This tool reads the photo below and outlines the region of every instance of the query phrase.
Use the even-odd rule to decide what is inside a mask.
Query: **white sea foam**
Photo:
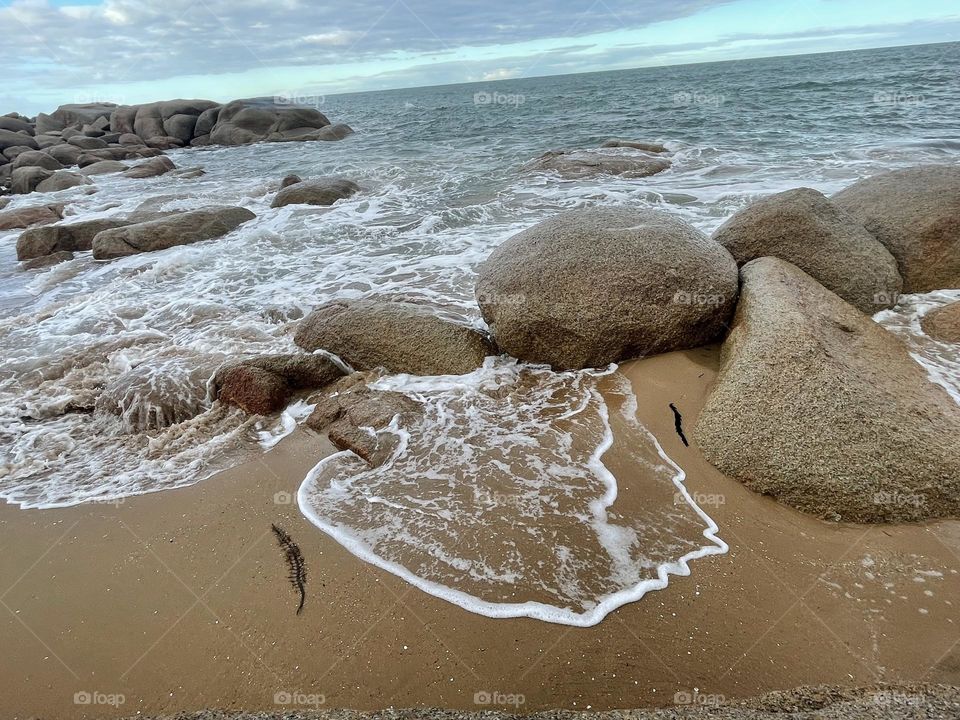
[[[581,627],[596,624],[614,609],[666,585],[670,574],[688,575],[690,560],[727,551],[714,523],[696,504],[683,486],[684,474],[635,416],[636,399],[626,379],[614,370],[556,373],[491,358],[483,368],[466,376],[433,378],[385,377],[373,387],[404,392],[425,404],[424,418],[404,427],[396,419],[379,437],[394,448],[385,464],[372,468],[348,451],[335,454],[315,465],[299,489],[300,510],[316,525],[362,559],[395,574],[431,594],[488,617],[528,617]],[[635,494],[629,511],[618,511],[618,480],[603,460],[615,442]],[[612,416],[607,400],[616,404]]]
[[[914,358],[927,372],[932,381],[944,387],[957,403],[960,404],[960,346],[935,340],[924,333],[920,323],[925,314],[950,303],[960,301],[960,289],[951,289],[919,294],[910,294],[901,296],[895,308],[880,312],[873,317],[876,321],[905,340]]]

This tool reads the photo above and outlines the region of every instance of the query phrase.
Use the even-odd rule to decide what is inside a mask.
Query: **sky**
[[[323,3],[295,0],[0,0],[0,112],[50,112],[62,103],[107,101],[128,104],[183,97],[220,101],[257,96],[311,97],[347,92],[843,50],[960,40],[960,0],[343,0]]]

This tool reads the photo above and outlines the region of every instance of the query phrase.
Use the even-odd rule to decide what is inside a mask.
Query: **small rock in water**
[[[633,153],[607,153],[595,150],[560,150],[548,152],[523,166],[524,172],[556,173],[566,179],[579,179],[593,177],[599,175],[613,175],[628,178],[642,178],[662,172],[671,166],[671,161],[658,155],[639,152]]]
[[[21,266],[21,270],[27,270],[40,269],[48,267],[70,260],[74,259],[74,254],[69,251],[57,251],[57,252],[39,257],[23,262]]]
[[[295,336],[295,344],[311,352],[322,349],[339,356],[356,370],[369,370],[382,367],[392,372],[419,375],[457,375],[471,372],[479,367],[487,356],[495,353],[493,346],[483,335],[471,328],[439,317],[435,308],[410,303],[368,299],[335,301],[317,308],[302,321]]]
[[[343,371],[330,359],[323,355],[289,354],[254,357],[229,364],[217,371],[213,381],[215,397],[223,402],[237,406],[251,414],[268,415],[283,409],[295,391],[321,388],[343,375]]]
[[[658,143],[654,143],[639,141],[633,141],[614,138],[610,138],[600,145],[603,148],[617,148],[621,147],[639,150],[652,153],[664,153],[669,151],[664,145]]]
[[[277,208],[292,204],[304,204],[324,206],[332,205],[337,201],[351,196],[360,190],[359,186],[354,182],[340,178],[319,178],[299,182],[283,187],[277,194],[271,204],[272,208]]]
[[[923,332],[933,339],[950,343],[960,343],[960,300],[929,312],[922,318],[921,325]]]
[[[174,163],[167,156],[159,156],[131,168],[124,172],[124,177],[135,178],[144,178],[158,176],[175,169]]]
[[[96,260],[112,259],[140,253],[161,250],[176,246],[190,244],[223,236],[256,217],[253,212],[241,207],[215,207],[174,214],[158,219],[103,231],[93,239],[93,255]]]

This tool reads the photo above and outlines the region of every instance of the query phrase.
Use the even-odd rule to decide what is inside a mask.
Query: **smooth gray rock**
[[[49,170],[61,170],[64,166],[58,160],[45,152],[30,150],[17,155],[13,162],[13,168],[28,167],[37,167]]]
[[[175,168],[174,164],[167,156],[158,156],[131,168],[124,172],[124,177],[135,178],[145,178],[158,176],[166,173]]]
[[[457,375],[471,372],[481,365],[485,357],[496,353],[490,342],[476,330],[440,317],[435,309],[428,306],[383,300],[342,300],[329,303],[316,309],[301,321],[294,339],[297,345],[311,352],[322,349],[337,355],[357,370],[369,370],[382,367],[393,373],[407,373],[419,375]]]
[[[27,194],[35,191],[41,182],[45,181],[53,175],[53,172],[39,167],[20,167],[12,170],[11,177],[11,192],[14,194]]]
[[[704,345],[722,337],[736,302],[738,286],[737,264],[726,249],[680,219],[661,212],[629,207],[603,207],[562,213],[521,232],[500,245],[478,269],[476,295],[483,316],[501,349],[519,359],[565,369],[605,366],[612,362]]]
[[[213,207],[204,209],[180,213],[159,219],[104,231],[98,234],[93,241],[94,258],[100,260],[116,258],[144,252],[161,250],[176,246],[191,244],[220,237],[227,234],[246,222],[255,218],[254,213],[242,207]]]
[[[35,192],[55,192],[82,185],[93,185],[92,180],[79,173],[66,170],[61,170],[55,172],[49,177],[41,181],[35,188]]]
[[[742,291],[731,331],[723,347],[721,368],[694,430],[694,438],[706,458],[725,473],[742,481],[750,488],[824,519],[849,522],[903,522],[960,515],[960,407],[913,359],[905,343],[793,265],[775,258],[760,258],[741,268]]]
[[[8,148],[18,146],[24,146],[33,149],[39,149],[38,145],[33,137],[26,134],[0,129],[0,152]]]
[[[832,201],[863,223],[867,230],[883,244],[896,259],[904,282],[903,291],[908,293],[925,292],[939,289],[960,287],[960,166],[927,165],[884,173],[858,182],[833,196]]]
[[[272,208],[277,208],[292,204],[304,204],[324,206],[330,206],[338,200],[348,198],[361,189],[357,184],[345,179],[330,177],[304,180],[282,188],[277,194],[271,204]]]
[[[808,188],[798,188],[763,198],[735,214],[714,233],[713,238],[728,249],[740,266],[759,257],[776,257],[792,263],[865,313],[872,315],[897,303],[903,284],[896,261],[887,249],[866,230],[860,222],[816,191]]]

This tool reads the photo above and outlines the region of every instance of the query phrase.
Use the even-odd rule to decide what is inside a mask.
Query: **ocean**
[[[0,498],[27,508],[48,508],[118,499],[193,484],[224,468],[266,453],[310,411],[301,401],[274,420],[250,420],[234,409],[210,408],[204,370],[237,355],[294,351],[291,324],[319,303],[338,298],[388,296],[432,303],[464,323],[484,328],[473,295],[476,267],[498,244],[522,229],[564,210],[595,205],[631,205],[669,211],[709,233],[734,212],[762,196],[804,185],[829,194],[880,171],[925,163],[953,163],[960,157],[960,43],[503,81],[321,97],[287,94],[356,129],[346,141],[186,149],[168,153],[179,167],[203,166],[200,179],[98,177],[96,194],[81,186],[56,195],[72,202],[70,220],[124,215],[143,205],[167,211],[230,203],[250,208],[258,217],[224,239],[99,264],[86,253],[48,270],[22,272],[15,261],[16,231],[0,235]],[[688,561],[726,550],[721,531],[684,490],[682,472],[630,412],[638,400],[615,368],[559,374],[501,358],[462,378],[381,377],[377,385],[410,393],[427,403],[428,413],[417,428],[389,427],[395,451],[389,463],[372,471],[343,453],[321,461],[300,486],[299,507],[312,522],[363,558],[465,608],[493,616],[526,616],[575,625],[598,623],[609,610],[666,584],[669,573],[688,573]],[[595,147],[609,137],[664,142],[674,156],[671,169],[641,180],[601,177],[574,181],[521,172],[520,166],[548,150]],[[919,362],[960,401],[960,364],[953,349],[925,338],[917,322],[922,312],[960,297],[960,289],[909,297],[876,319],[907,338]],[[330,209],[270,208],[271,187],[290,173],[307,176],[341,175],[359,183],[364,191]],[[618,481],[602,461],[615,427],[635,438],[635,459],[652,499],[645,517],[620,517],[612,510]],[[96,401],[106,390],[122,400],[122,416],[100,411]],[[10,208],[40,204],[33,195],[13,197]],[[157,397],[176,407],[175,424],[158,407]]]

